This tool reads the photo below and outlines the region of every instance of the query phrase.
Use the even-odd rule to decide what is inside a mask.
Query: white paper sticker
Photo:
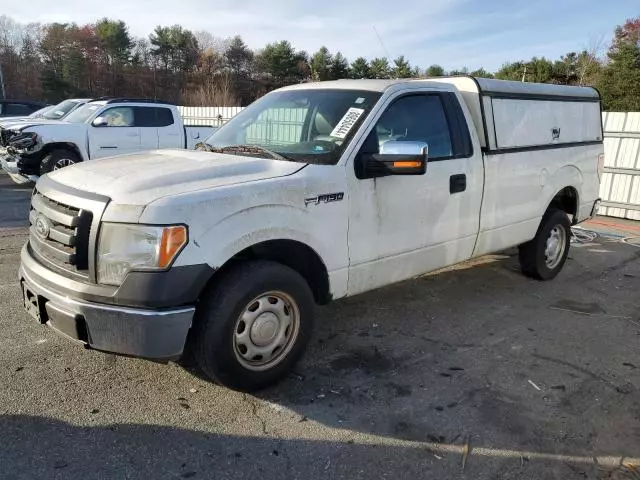
[[[330,134],[330,136],[344,139],[353,127],[359,118],[365,111],[364,109],[356,108],[351,107],[345,114]]]
[[[356,104],[360,104],[364,103],[365,99],[364,97],[360,97],[356,99],[354,103]]]

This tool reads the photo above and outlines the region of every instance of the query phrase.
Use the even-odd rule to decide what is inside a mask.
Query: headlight
[[[104,223],[101,227],[98,249],[97,270],[97,281],[102,284],[121,285],[127,273],[132,270],[161,270],[169,267],[187,243],[187,228],[183,226],[148,226],[129,224]]]
[[[38,137],[37,133],[33,132],[26,132],[24,133],[19,133],[12,137],[9,141],[9,146],[19,150],[23,150],[28,149],[34,146],[38,142]]]

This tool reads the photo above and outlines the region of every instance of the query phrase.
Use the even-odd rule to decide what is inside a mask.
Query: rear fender
[[[581,195],[582,187],[584,180],[582,172],[576,166],[564,166],[557,171],[552,175],[545,171],[545,178],[542,198],[544,199],[540,206],[539,216],[540,220],[551,204],[555,196],[560,192],[567,187],[573,188],[576,192],[578,199],[578,206]]]

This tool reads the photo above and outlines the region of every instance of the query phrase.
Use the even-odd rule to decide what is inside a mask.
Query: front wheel
[[[519,247],[519,257],[522,270],[524,274],[535,279],[544,281],[554,279],[562,269],[566,261],[570,246],[571,231],[570,224],[567,214],[563,211],[554,209],[547,212],[544,216],[534,239],[524,244]]]
[[[313,296],[307,283],[297,272],[281,264],[268,261],[253,261],[239,265],[204,292],[197,310],[194,329],[194,359],[207,376],[221,384],[232,389],[250,392],[274,384],[288,374],[303,353],[312,331],[314,308]]]
[[[65,149],[58,149],[52,151],[46,155],[42,162],[41,169],[41,174],[49,173],[56,170],[67,167],[80,162],[81,160],[75,152]]]

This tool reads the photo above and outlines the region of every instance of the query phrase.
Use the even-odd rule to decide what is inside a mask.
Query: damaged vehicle
[[[42,175],[80,162],[112,156],[162,148],[185,149],[194,149],[197,144],[214,132],[211,126],[185,126],[176,106],[164,102],[121,98],[95,100],[86,103],[65,116],[63,120],[33,119],[8,125],[0,130],[0,164],[15,182],[20,184],[34,182]]]

